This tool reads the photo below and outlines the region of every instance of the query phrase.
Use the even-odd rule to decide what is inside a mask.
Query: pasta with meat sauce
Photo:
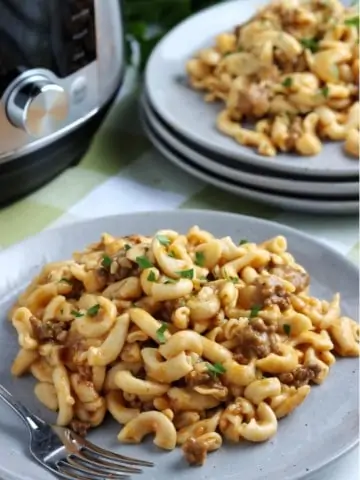
[[[218,130],[243,145],[256,148],[260,155],[273,156],[280,152],[296,152],[304,156],[316,155],[321,151],[323,141],[343,141],[344,149],[350,156],[359,157],[359,14],[355,7],[345,8],[339,0],[274,0],[263,8],[246,23],[235,28],[233,32],[225,32],[218,35],[214,46],[201,50],[187,62],[186,69],[192,88],[206,92],[205,97],[206,102],[220,101],[225,105],[217,119]],[[251,130],[242,125],[247,121],[255,122],[255,129]]]
[[[279,419],[293,412],[308,396],[313,384],[322,384],[337,356],[359,356],[359,325],[353,320],[341,314],[339,293],[327,302],[309,294],[309,276],[288,251],[286,238],[279,236],[258,244],[242,240],[236,244],[230,237],[218,238],[194,225],[185,235],[172,230],[159,231],[153,236],[135,235],[117,238],[104,233],[100,241],[73,255],[72,260],[47,264],[21,295],[9,315],[17,334],[20,349],[12,365],[12,375],[20,376],[29,372],[37,379],[34,394],[47,408],[57,412],[57,423],[85,434],[88,428],[100,425],[108,411],[122,427],[117,439],[122,442],[140,443],[145,435],[153,433],[156,446],[170,451],[180,444],[189,463],[202,465],[208,452],[221,448],[223,440],[234,442],[264,442],[276,434]]]

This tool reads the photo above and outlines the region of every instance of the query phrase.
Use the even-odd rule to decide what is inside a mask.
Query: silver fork
[[[31,412],[19,402],[0,384],[0,398],[13,409],[28,427],[30,434],[30,443],[29,448],[32,455],[40,464],[58,477],[69,480],[120,480],[129,479],[131,474],[143,473],[139,467],[154,467],[153,463],[113,453],[97,446],[84,439],[68,428],[48,424]]]

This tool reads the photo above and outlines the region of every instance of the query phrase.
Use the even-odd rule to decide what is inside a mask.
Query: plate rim
[[[44,230],[26,238],[0,251],[0,264],[5,256],[12,252],[16,253],[20,249],[25,249],[29,244],[44,241],[43,237],[56,235],[60,233],[70,231],[76,224],[80,229],[82,225],[89,225],[104,221],[114,222],[116,220],[120,222],[127,217],[146,217],[150,215],[161,217],[164,215],[175,215],[181,217],[187,217],[188,215],[212,218],[217,217],[228,219],[228,221],[247,222],[254,222],[266,230],[268,226],[281,229],[284,235],[290,234],[298,238],[299,241],[303,239],[317,246],[333,256],[355,275],[359,278],[360,270],[349,259],[334,248],[311,235],[295,228],[276,221],[245,215],[230,212],[204,209],[174,209],[170,210],[164,210],[133,212],[129,212],[87,219],[83,219],[50,229]],[[353,449],[358,445],[360,440],[358,435],[348,441],[346,446],[339,450],[331,456],[323,457],[315,464],[313,469],[304,475],[299,473],[290,477],[291,480],[298,480],[305,479],[315,474],[328,467]],[[0,473],[13,475],[14,480],[24,480],[17,474],[2,468],[0,462]]]
[[[228,8],[237,4],[243,8],[245,3],[254,13],[253,0],[231,0],[233,1],[212,5],[192,15],[179,23],[173,28],[157,43],[150,56],[145,69],[144,76],[144,84],[146,89],[153,104],[161,117],[174,128],[179,131],[193,142],[210,150],[215,150],[220,154],[226,157],[236,160],[240,159],[244,163],[252,165],[256,164],[260,167],[274,171],[289,172],[293,172],[304,175],[321,176],[331,178],[337,177],[348,178],[352,178],[357,175],[358,171],[347,170],[342,168],[332,170],[314,169],[303,167],[299,164],[295,165],[292,162],[290,170],[286,164],[276,163],[269,164],[265,158],[238,144],[239,152],[235,157],[233,150],[220,145],[215,142],[210,147],[202,137],[197,135],[191,130],[184,129],[181,122],[177,122],[176,119],[169,110],[164,107],[162,103],[157,101],[157,97],[150,87],[152,83],[151,79],[153,71],[159,71],[158,66],[154,67],[153,64],[158,62],[159,53],[170,37],[185,27],[203,16],[208,15],[210,11],[216,12]],[[261,5],[266,3],[264,0],[260,0],[255,3]],[[349,162],[357,160],[349,158]],[[185,77],[185,65],[183,71]],[[304,157],[296,156],[300,158]]]
[[[246,186],[242,186],[235,184],[229,180],[222,177],[219,179],[201,167],[195,166],[179,152],[173,153],[173,148],[169,146],[152,131],[152,127],[146,124],[147,120],[143,117],[142,121],[144,129],[154,146],[162,155],[179,168],[185,171],[190,175],[196,177],[206,184],[210,184],[226,192],[264,204],[268,203],[284,211],[295,211],[310,214],[314,216],[319,215],[332,215],[336,216],[343,215],[353,216],[357,214],[359,209],[359,201],[352,201],[346,200],[340,203],[346,208],[334,211],[329,209],[329,202],[334,206],[339,203],[339,199],[333,200],[314,200],[315,208],[309,204],[309,200],[303,197],[299,197],[294,199],[288,196],[260,191],[253,187]],[[296,202],[289,206],[284,207],[284,202],[283,198]]]
[[[249,215],[220,210],[204,209],[199,209],[185,208],[187,209],[173,208],[175,209],[155,210],[146,210],[131,212],[126,212],[98,217],[77,219],[66,224],[45,229],[16,242],[0,251],[0,263],[3,256],[29,242],[35,241],[39,237],[54,233],[58,233],[65,229],[70,229],[76,225],[85,225],[104,220],[108,220],[130,216],[132,217],[153,215],[160,216],[171,212],[176,215],[198,214],[199,215],[209,216],[213,215],[225,217],[231,217],[235,219],[244,219],[247,221],[251,220],[264,225],[272,225],[288,231],[293,234],[299,235],[310,241],[315,243],[320,247],[335,255],[344,262],[360,276],[360,264],[358,268],[354,263],[332,246],[305,232],[277,221]]]
[[[350,200],[357,199],[355,189],[358,194],[359,185],[359,181],[346,181],[334,182],[325,181],[321,182],[320,179],[306,181],[302,179],[278,177],[273,175],[265,175],[262,169],[257,175],[256,172],[243,171],[239,161],[239,167],[235,168],[225,164],[221,164],[219,160],[213,159],[201,152],[195,150],[192,146],[187,144],[182,138],[177,137],[175,132],[172,132],[168,126],[160,119],[151,104],[145,92],[142,93],[140,103],[147,119],[158,135],[162,137],[169,145],[180,153],[185,157],[189,155],[180,151],[180,144],[187,150],[198,156],[198,160],[191,159],[192,162],[201,167],[201,161],[215,165],[208,168],[210,172],[215,173],[214,169],[217,165],[222,169],[226,170],[227,174],[219,172],[221,175],[231,180],[231,173],[234,172],[255,178],[263,178],[269,180],[272,185],[268,189],[280,194],[286,194],[296,193],[297,195],[305,197],[312,194],[309,192],[298,190],[299,185],[310,186],[316,189],[321,189],[326,186],[329,190],[328,192],[322,191],[321,194],[315,195],[316,198],[323,198],[327,196],[332,196],[330,192],[334,190],[334,185],[337,187],[349,184],[355,192],[349,193],[344,192],[333,197],[335,199],[340,199],[345,197]],[[244,180],[236,178],[236,180],[251,188],[262,188],[248,180]],[[271,182],[280,182],[281,187],[276,186]],[[174,140],[179,146],[177,147],[169,142]],[[296,185],[296,189],[290,187]],[[249,166],[245,165],[245,168]]]

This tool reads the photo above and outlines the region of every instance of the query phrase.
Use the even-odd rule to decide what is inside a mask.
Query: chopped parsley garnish
[[[168,277],[164,283],[165,284],[172,284],[176,283],[176,280],[169,278]]]
[[[344,21],[344,24],[348,26],[353,26],[359,29],[359,16],[356,16],[349,18]]]
[[[229,280],[233,283],[235,284],[239,282],[239,278],[237,277],[229,277]]]
[[[76,310],[72,310],[71,313],[73,316],[78,318],[84,316],[84,314]]]
[[[284,324],[283,327],[284,332],[288,335],[290,335],[291,330],[291,326],[288,324]]]
[[[157,281],[156,280],[156,276],[154,272],[152,271],[150,271],[147,277],[147,280],[151,282]]]
[[[170,244],[171,243],[170,241],[166,236],[162,235],[157,235],[156,237],[159,242],[163,245],[166,246]]]
[[[110,268],[112,261],[112,260],[109,256],[105,254],[103,257],[101,265],[105,268],[108,269]]]
[[[167,332],[168,326],[166,323],[162,323],[162,325],[156,332],[156,334],[157,338],[160,343],[165,343],[166,341],[165,334],[166,330]]]
[[[168,256],[172,258],[176,258],[176,256],[174,252],[170,251],[168,252]]]
[[[201,267],[203,267],[205,262],[205,254],[202,252],[196,252],[195,257],[195,264]]]
[[[223,57],[226,57],[230,55],[234,54],[238,52],[242,52],[243,50],[244,49],[240,46],[234,51],[229,51],[224,54]]]
[[[87,315],[93,317],[97,315],[99,311],[100,307],[100,305],[99,304],[95,304],[87,310]]]
[[[125,244],[124,246],[124,250],[127,251],[131,249],[131,246],[129,244]]]
[[[194,269],[187,269],[189,270],[185,270],[176,272],[180,277],[189,279],[193,279],[194,275]]]
[[[249,315],[250,320],[252,318],[258,317],[257,316],[261,309],[262,308],[261,305],[255,305],[251,308],[250,313],[250,317]]]
[[[72,281],[71,280],[64,277],[60,279],[59,282],[66,283],[70,285],[72,285]]]
[[[239,242],[239,246],[243,245],[249,242],[248,241],[247,239],[241,239]]]
[[[223,374],[227,371],[221,363],[216,363],[212,364],[208,363],[207,364],[208,373],[213,376],[215,377]]]
[[[283,86],[287,88],[292,86],[293,81],[291,77],[286,77],[282,83]]]
[[[136,258],[136,262],[140,268],[144,269],[153,267],[153,266],[149,259],[145,256],[139,256],[137,257]]]
[[[314,39],[315,38],[309,39],[304,38],[300,40],[300,42],[304,47],[304,48],[308,49],[312,52],[315,53],[318,49],[318,40]]]
[[[323,87],[322,86],[321,91],[322,95],[326,98],[328,97],[329,93],[329,88],[327,85]]]

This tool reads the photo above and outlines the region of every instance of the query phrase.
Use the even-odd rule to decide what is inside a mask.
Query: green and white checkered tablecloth
[[[228,194],[191,177],[166,161],[151,145],[142,132],[138,117],[137,92],[137,81],[135,71],[129,70],[121,95],[95,138],[88,152],[78,165],[67,170],[50,183],[34,193],[8,207],[0,209],[0,248],[5,248],[29,236],[48,228],[79,220],[125,212],[193,208],[199,208],[230,211],[274,220],[297,228],[316,237],[332,246],[357,263],[360,249],[357,218],[351,217],[324,217],[296,214],[247,200]]]

